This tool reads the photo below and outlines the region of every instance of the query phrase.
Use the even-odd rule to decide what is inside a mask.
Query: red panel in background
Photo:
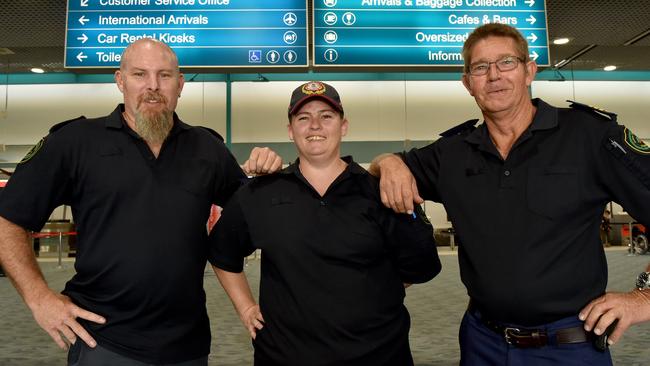
[[[621,226],[621,233],[622,237],[629,237],[629,225],[625,224]],[[646,233],[646,228],[641,224],[633,224],[633,232],[635,228],[636,229],[641,233]],[[634,235],[638,235],[637,234],[635,230]]]
[[[216,223],[220,217],[222,208],[218,206],[213,204],[211,207],[210,214],[209,219],[208,217],[207,228],[208,234],[210,233],[213,227]]]

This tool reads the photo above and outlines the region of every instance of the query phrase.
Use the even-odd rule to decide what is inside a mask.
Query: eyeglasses
[[[524,62],[524,60],[518,57],[514,56],[506,56],[496,61],[490,62],[479,62],[471,64],[469,68],[469,74],[473,76],[479,76],[486,75],[490,68],[491,64],[495,64],[498,70],[502,72],[513,70],[517,68],[520,62]]]

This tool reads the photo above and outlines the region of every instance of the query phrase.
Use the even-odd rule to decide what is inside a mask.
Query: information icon
[[[324,57],[326,61],[331,62],[335,62],[338,58],[338,52],[334,49],[327,49],[324,54]]]

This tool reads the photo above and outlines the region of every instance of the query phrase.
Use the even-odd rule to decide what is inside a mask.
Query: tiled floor
[[[458,365],[457,329],[467,301],[464,288],[459,281],[457,258],[454,252],[442,248],[443,272],[434,280],[426,284],[413,286],[407,290],[407,305],[412,316],[411,345],[416,365]],[[35,323],[30,313],[6,278],[0,278],[0,365],[32,366],[41,365],[65,365],[66,356]],[[211,271],[206,271],[205,283],[213,335],[212,353],[210,357],[210,365],[229,366],[252,365],[252,348],[247,333],[240,324],[231,304]],[[612,349],[615,364],[627,366],[650,365],[650,324],[645,324],[629,330],[623,340]],[[611,247],[607,252],[610,279],[609,290],[624,291],[631,289],[635,277],[650,261],[650,256],[629,256],[619,247]],[[50,286],[61,290],[65,282],[73,274],[73,263],[65,260],[61,269],[53,259],[42,258],[40,262]],[[251,285],[256,287],[259,280],[259,260],[251,260],[246,269]]]

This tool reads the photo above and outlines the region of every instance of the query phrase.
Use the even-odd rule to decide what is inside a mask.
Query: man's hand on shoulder
[[[414,202],[419,205],[425,201],[420,197],[416,182],[414,177],[406,165],[399,156],[392,154],[382,154],[374,159],[369,169],[370,174],[380,177],[380,191],[382,203],[396,212],[403,213],[412,214],[414,209]]]
[[[242,166],[242,170],[249,176],[269,174],[274,173],[281,169],[282,165],[282,158],[274,151],[267,147],[254,147],[251,152],[249,158]]]

